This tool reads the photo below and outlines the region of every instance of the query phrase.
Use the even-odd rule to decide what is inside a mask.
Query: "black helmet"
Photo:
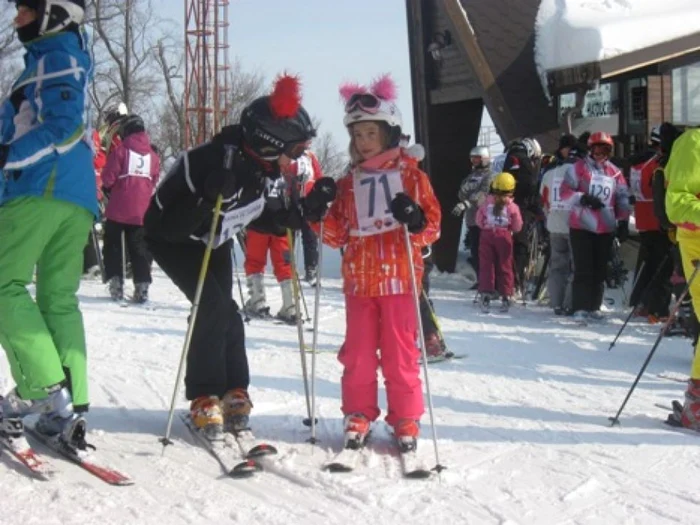
[[[143,120],[139,115],[133,114],[123,118],[120,127],[120,135],[122,139],[123,139],[132,134],[145,131],[145,125]]]
[[[255,100],[242,111],[241,121],[244,143],[263,159],[274,160],[284,153],[293,158],[299,157],[303,150],[297,153],[292,151],[297,146],[305,144],[316,135],[310,117],[304,108],[300,106],[294,116],[286,118],[279,118],[274,115],[271,108],[269,96],[264,96]]]
[[[257,98],[243,110],[240,123],[243,130],[243,141],[257,156],[269,161],[277,160],[282,153],[291,158],[298,158],[306,148],[306,143],[315,137],[316,133],[309,115],[301,104],[300,83],[297,77],[285,74],[277,78],[273,91],[271,95]]]

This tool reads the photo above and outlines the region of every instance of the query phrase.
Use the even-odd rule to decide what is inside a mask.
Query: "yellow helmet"
[[[516,182],[514,177],[510,173],[504,172],[497,175],[494,178],[491,183],[491,189],[496,192],[503,193],[510,193],[515,190]]]

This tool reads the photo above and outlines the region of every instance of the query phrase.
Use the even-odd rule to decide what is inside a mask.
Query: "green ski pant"
[[[0,206],[0,345],[6,350],[12,375],[21,398],[33,400],[47,397],[46,388],[66,380],[71,391],[76,410],[87,409],[88,401],[87,368],[85,331],[77,297],[83,265],[83,248],[94,217],[88,210],[68,202],[39,197],[21,197]],[[31,283],[35,266],[37,270],[35,302],[26,287]]]

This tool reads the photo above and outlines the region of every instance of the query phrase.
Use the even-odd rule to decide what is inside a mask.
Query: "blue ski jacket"
[[[6,163],[1,174],[3,182],[1,204],[23,196],[36,196],[64,200],[85,208],[96,215],[98,211],[96,185],[88,110],[88,86],[91,79],[92,62],[87,47],[86,35],[67,31],[36,39],[26,44],[25,69],[13,85],[9,96],[0,104],[0,142],[9,146]]]

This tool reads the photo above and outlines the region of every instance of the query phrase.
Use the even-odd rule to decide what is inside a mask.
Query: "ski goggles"
[[[345,106],[345,111],[348,113],[358,108],[363,111],[370,114],[375,114],[379,111],[381,103],[380,99],[373,94],[363,93],[353,94],[348,100]]]
[[[310,141],[305,141],[303,142],[297,142],[288,144],[283,151],[284,155],[293,160],[295,160],[302,156],[308,148],[310,144]]]

